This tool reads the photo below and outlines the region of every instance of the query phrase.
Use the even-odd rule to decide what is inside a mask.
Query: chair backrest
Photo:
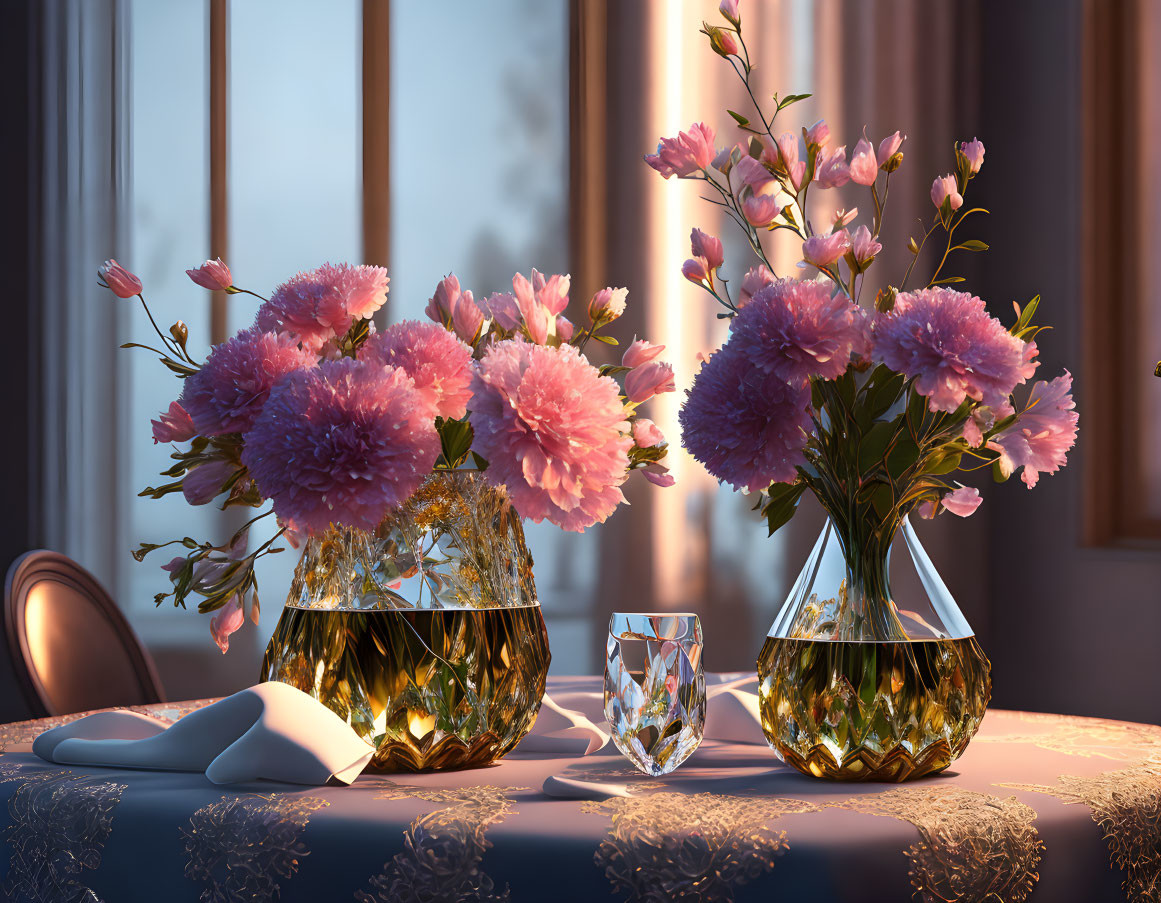
[[[4,615],[6,635],[12,661],[27,702],[35,716],[52,716],[112,706],[144,704],[165,701],[154,663],[109,595],[90,573],[65,555],[38,549],[22,556],[11,565],[6,577]]]

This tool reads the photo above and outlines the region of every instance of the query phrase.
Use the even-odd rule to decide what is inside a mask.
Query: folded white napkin
[[[609,741],[609,735],[595,724],[581,712],[563,707],[546,694],[543,698],[541,707],[534,726],[517,747],[517,752],[555,753],[561,756],[585,756],[600,749]]]
[[[203,772],[216,785],[264,780],[320,786],[333,780],[349,785],[369,762],[374,750],[343,721],[317,700],[286,684],[267,681],[187,715],[169,726],[159,720],[127,712],[101,712],[45,732],[34,740],[33,752],[47,761],[62,764],[126,767],[156,770]]]
[[[757,677],[748,675],[707,687],[707,711],[704,735],[706,739],[766,745],[767,741],[762,731],[757,692]]]

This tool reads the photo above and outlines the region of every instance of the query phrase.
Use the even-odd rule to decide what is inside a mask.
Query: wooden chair
[[[8,570],[5,588],[4,624],[13,667],[33,717],[60,715],[104,707],[153,703],[166,701],[152,660],[107,592],[90,573],[65,555],[38,549],[19,557]]]

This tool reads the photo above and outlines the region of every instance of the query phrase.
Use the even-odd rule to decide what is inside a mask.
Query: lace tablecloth
[[[1105,720],[993,710],[964,756],[943,775],[903,785],[836,785],[807,778],[781,765],[767,747],[708,739],[682,769],[658,780],[633,772],[612,746],[584,758],[560,759],[516,751],[495,767],[431,775],[365,775],[348,788],[302,788],[271,784],[216,788],[203,775],[52,766],[30,754],[36,733],[76,716],[0,725],[0,892],[11,901],[308,901],[501,900],[524,901],[670,900],[965,901],[1161,901],[1161,727]],[[549,776],[625,784],[630,794],[593,801],[554,799],[541,789]],[[551,679],[553,698],[598,702],[599,678]],[[174,720],[204,701],[144,707],[149,713]]]

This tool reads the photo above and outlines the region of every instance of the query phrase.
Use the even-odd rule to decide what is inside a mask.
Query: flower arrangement
[[[805,490],[813,492],[842,534],[864,553],[882,559],[901,519],[913,511],[930,518],[945,510],[966,518],[982,501],[977,489],[955,481],[956,474],[990,467],[998,482],[1018,471],[1028,488],[1063,466],[1076,437],[1078,420],[1069,372],[1022,390],[1038,369],[1037,297],[1016,311],[1010,327],[991,315],[980,298],[950,286],[965,281],[943,271],[953,252],[985,252],[987,244],[961,235],[968,217],[988,211],[965,205],[965,194],[983,166],[985,147],[978,139],[956,146],[953,171],[931,183],[933,215],[923,234],[908,243],[910,261],[900,280],[860,303],[865,276],[882,254],[880,239],[890,182],[903,163],[904,136],[897,131],[874,146],[864,133],[848,158],[824,120],[795,132],[777,133],[774,122],[783,111],[809,95],[776,96],[769,111],[757,98],[737,0],[722,0],[723,25],[703,25],[712,49],[736,71],[753,103],[755,119],[727,110],[745,140],[718,148],[713,128],[698,122],[674,138],[664,138],[645,162],[664,177],[695,180],[712,195],[709,199],[740,227],[757,259],[731,294],[721,241],[695,228],[683,275],[721,303],[730,337],[700,368],[680,413],[683,445],[719,480],[758,496],[771,534],[791,519]],[[872,214],[856,227],[858,208],[842,210],[820,226],[807,199],[850,183],[868,194]],[[777,275],[764,246],[771,233],[789,233],[800,247],[802,278]],[[924,247],[939,245],[938,264],[924,282],[917,272]]]
[[[518,515],[578,532],[606,520],[624,499],[620,488],[632,470],[661,486],[673,485],[664,464],[667,442],[655,425],[637,413],[644,401],[674,389],[672,368],[657,359],[664,348],[638,339],[627,348],[619,365],[596,366],[583,354],[588,343],[619,344],[604,331],[626,310],[626,289],[603,288],[588,301],[581,329],[565,317],[571,281],[567,275],[515,275],[511,289],[478,300],[451,274],[438,283],[425,312],[432,322],[405,321],[378,332],[371,318],[387,301],[388,275],[382,267],[326,264],[288,279],[268,299],[234,285],[230,269],[219,258],[186,273],[204,289],[255,295],[263,301],[253,325],[219,345],[199,364],[188,351],[188,329],[179,321],[162,333],[144,299],[141,280],[111,259],[99,270],[102,283],[123,299],[138,296],[162,345],[148,348],[184,383],[180,396],[153,423],[153,441],[174,444],[167,481],[140,493],[154,499],[181,492],[188,503],[259,508],[272,503],[220,544],[188,538],[142,545],[133,553],[138,562],[154,550],[179,544],[186,552],[163,565],[172,587],[154,598],[157,605],[172,596],[175,606],[199,596],[199,612],[215,612],[210,632],[224,653],[248,613],[256,623],[259,611],[255,563],[283,536],[292,544],[336,525],[372,530],[434,471],[478,470],[486,482],[507,492]],[[279,526],[273,537],[250,552],[247,538],[254,523],[272,515]]]

